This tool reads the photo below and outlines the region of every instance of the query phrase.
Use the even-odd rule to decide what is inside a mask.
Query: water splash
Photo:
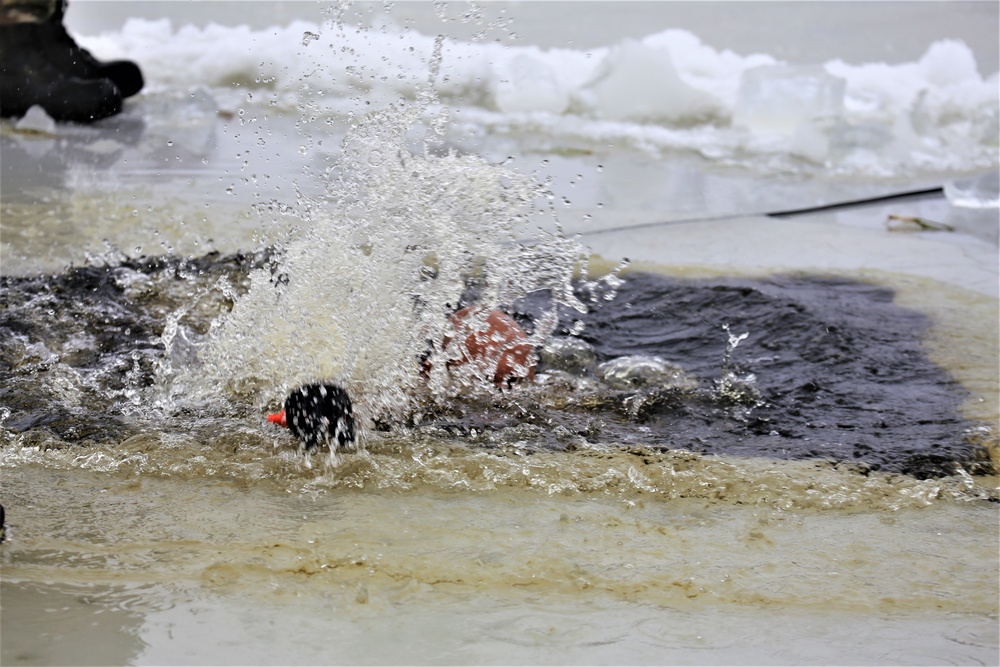
[[[742,369],[734,361],[733,354],[740,343],[749,337],[749,331],[735,336],[731,331],[728,323],[721,326],[728,336],[726,349],[723,357],[722,374],[715,382],[715,391],[718,398],[723,400],[730,401],[735,406],[744,406],[746,409],[734,415],[744,419],[752,408],[760,405],[760,393],[756,385],[756,375],[752,373],[742,373]]]
[[[557,324],[556,307],[586,313],[587,307],[574,290],[573,279],[589,252],[577,241],[549,234],[524,244],[541,187],[529,178],[474,156],[428,150],[429,141],[413,141],[425,109],[400,103],[362,117],[345,137],[340,161],[328,173],[328,194],[322,199],[301,198],[299,231],[278,249],[277,268],[260,268],[251,274],[249,292],[215,325],[199,355],[200,366],[177,372],[186,387],[184,400],[205,401],[207,396],[222,394],[260,407],[280,402],[290,387],[322,378],[342,383],[353,394],[361,424],[405,420],[420,400],[445,401],[461,391],[445,368],[457,351],[441,344],[452,330],[448,316],[471,298],[486,309],[509,307],[516,299],[540,290],[551,292],[551,310],[535,320],[530,342],[540,346]],[[605,296],[619,284],[614,277],[603,290],[593,286],[583,292]],[[429,379],[421,376],[419,359],[430,362]],[[465,386],[483,379],[466,377]]]

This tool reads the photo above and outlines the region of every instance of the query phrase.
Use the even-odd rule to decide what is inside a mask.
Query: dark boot
[[[144,81],[140,68],[134,62],[125,60],[104,62],[98,61],[86,50],[79,46],[66,30],[63,23],[66,4],[65,0],[57,2],[55,13],[39,26],[46,55],[52,63],[69,75],[83,79],[109,79],[115,83],[123,98],[131,97],[142,89]]]
[[[91,122],[120,112],[123,98],[116,85],[109,79],[86,79],[70,76],[50,62],[43,50],[39,24],[20,23],[0,26],[0,117],[22,117],[32,105],[40,105],[50,117],[58,121]]]

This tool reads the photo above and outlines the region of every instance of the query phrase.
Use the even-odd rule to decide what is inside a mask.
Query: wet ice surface
[[[481,155],[489,162],[532,177],[549,188],[548,202],[567,234],[585,234],[652,224],[745,217],[937,186],[963,206],[936,206],[921,201],[889,212],[923,216],[996,246],[995,210],[974,208],[993,201],[996,178],[995,138],[985,135],[996,91],[959,44],[948,43],[919,65],[851,70],[861,101],[842,90],[844,79],[816,66],[767,64],[705,50],[683,35],[671,34],[635,48],[641,62],[666,58],[670,48],[687,56],[677,62],[702,63],[727,85],[719,117],[677,127],[659,117],[607,120],[602,113],[574,107],[562,114],[493,111],[491,86],[502,83],[473,68],[460,70],[474,91],[464,97],[444,85],[441,103],[427,107],[409,140],[448,111],[433,151]],[[51,272],[107,252],[105,241],[133,256],[164,253],[195,257],[211,250],[237,253],[282,239],[298,222],[287,213],[299,210],[302,198],[324,195],[326,174],[341,156],[341,142],[348,127],[365,113],[401,97],[412,100],[430,65],[433,38],[405,33],[421,56],[408,59],[400,89],[388,96],[374,88],[345,99],[328,97],[342,86],[332,63],[316,64],[317,54],[337,49],[317,41],[299,49],[267,37],[274,68],[284,55],[296,64],[262,81],[243,55],[247,34],[218,27],[212,32],[166,30],[157,59],[166,76],[181,70],[172,49],[197,53],[198,39],[218,45],[223,73],[153,85],[117,116],[88,127],[62,124],[54,134],[20,131],[11,121],[0,124],[2,211],[7,224],[0,254],[4,273]],[[444,52],[442,67],[480,58],[499,68],[505,58],[471,42]],[[400,40],[391,32],[349,33],[354,51]],[[805,97],[796,103],[769,108],[759,87],[773,86]],[[373,77],[396,80],[391,58],[361,67]],[[302,89],[294,74],[299,71],[332,77],[325,88],[316,84]],[[650,88],[639,75],[622,84],[628,97]],[[582,60],[625,58],[607,50],[575,53]],[[938,72],[955,70],[955,82],[941,81]],[[618,85],[610,74],[594,86]],[[909,130],[910,115],[927,117]],[[950,108],[946,100],[962,100],[962,108]],[[920,99],[921,86],[937,92]],[[778,255],[795,255],[782,244]],[[259,49],[266,35],[254,33]],[[208,67],[198,59],[189,68]]]
[[[983,534],[995,534],[996,506],[941,503],[923,509],[847,511],[788,510],[704,500],[661,500],[645,495],[545,494],[529,488],[476,493],[416,487],[408,491],[345,490],[294,494],[278,492],[265,481],[252,485],[82,470],[60,471],[24,466],[5,472],[5,499],[19,518],[15,538],[3,548],[4,664],[80,664],[81,648],[94,664],[273,663],[628,663],[771,664],[958,662],[992,664],[998,649],[993,573],[995,547]],[[72,514],[49,511],[56,503],[72,503]]]
[[[5,123],[0,132],[3,213],[6,220],[2,259],[5,274],[43,271],[87,263],[89,257],[107,255],[110,245],[131,256],[158,254],[201,255],[218,247],[231,252],[256,247],[266,231],[251,208],[255,202],[275,200],[295,202],[294,181],[301,180],[304,191],[317,190],[317,179],[300,179],[305,162],[297,152],[276,149],[296,140],[296,120],[280,117],[265,127],[243,131],[238,120],[227,119],[210,93],[200,88],[190,93],[150,95],[118,116],[94,126],[61,125],[56,136],[18,134]],[[247,171],[247,159],[255,160],[255,170]]]

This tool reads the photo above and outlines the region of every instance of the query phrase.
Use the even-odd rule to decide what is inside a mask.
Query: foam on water
[[[851,64],[838,59],[812,67],[792,66],[769,54],[742,54],[711,48],[689,31],[673,29],[588,50],[554,49],[441,39],[440,75],[433,82],[435,94],[457,112],[451,139],[458,141],[483,130],[528,142],[543,137],[550,150],[584,147],[593,150],[611,142],[649,152],[691,151],[765,172],[817,164],[847,175],[892,175],[967,171],[995,166],[998,155],[997,121],[1000,104],[996,73],[983,76],[968,45],[958,40],[936,41],[916,62]],[[331,19],[323,25],[300,21],[263,30],[215,25],[174,27],[168,20],[129,19],[120,32],[82,38],[83,44],[103,56],[136,59],[147,73],[150,91],[208,85],[230,106],[265,105],[275,110],[307,109],[323,117],[347,117],[400,98],[415,100],[425,81],[436,38],[397,27],[387,18],[375,28],[362,28]]]
[[[540,496],[612,497],[629,503],[644,500],[700,500],[714,503],[800,511],[857,510],[893,511],[954,503],[966,504],[995,498],[997,478],[960,473],[950,477],[920,480],[908,475],[872,472],[861,476],[853,465],[824,461],[777,461],[766,459],[703,456],[682,450],[660,451],[640,446],[582,444],[570,454],[532,451],[528,448],[538,433],[529,427],[473,436],[464,442],[427,436],[370,434],[365,449],[344,457],[335,468],[292,450],[275,451],[273,442],[257,430],[232,422],[219,434],[221,420],[215,419],[197,441],[175,435],[150,433],[135,436],[117,446],[94,445],[85,450],[42,446],[6,447],[0,451],[0,465],[12,468],[36,464],[52,470],[83,470],[116,475],[198,481],[212,480],[305,495],[345,492],[462,492],[474,497],[499,491],[527,490]]]

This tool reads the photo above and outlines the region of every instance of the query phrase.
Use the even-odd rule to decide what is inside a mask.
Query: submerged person
[[[446,336],[442,346],[447,349],[457,337],[460,355],[447,361],[448,370],[465,365],[471,365],[481,377],[489,377],[497,387],[506,388],[519,381],[532,381],[535,373],[534,349],[524,331],[509,315],[498,309],[487,312],[483,309],[470,306],[458,311],[450,317],[455,336]],[[355,425],[352,402],[346,390],[339,385],[327,383],[305,384],[293,390],[286,399],[282,410],[268,416],[268,422],[290,429],[307,450],[322,444],[328,444],[334,452],[351,446],[355,443]],[[424,359],[421,371],[425,376],[430,370],[430,364]]]
[[[503,388],[522,380],[532,380],[535,373],[533,354],[534,348],[528,341],[526,333],[511,317],[499,309],[495,309],[486,314],[483,309],[470,306],[460,310],[451,316],[451,322],[460,341],[460,356],[447,362],[449,368],[471,363],[484,377],[490,377],[496,386]],[[444,347],[449,347],[451,339],[445,338]]]
[[[293,435],[301,441],[306,450],[326,443],[335,451],[351,446],[355,441],[355,428],[352,402],[346,390],[335,384],[319,383],[304,385],[292,391],[286,399],[281,411],[268,416],[268,421],[283,427],[289,428]]]
[[[34,105],[42,107],[49,116],[58,121],[91,122],[116,114],[121,110],[123,99],[136,94],[143,88],[144,81],[140,68],[132,61],[100,62],[75,42],[63,26],[67,0],[0,0],[0,117],[21,117]]]

